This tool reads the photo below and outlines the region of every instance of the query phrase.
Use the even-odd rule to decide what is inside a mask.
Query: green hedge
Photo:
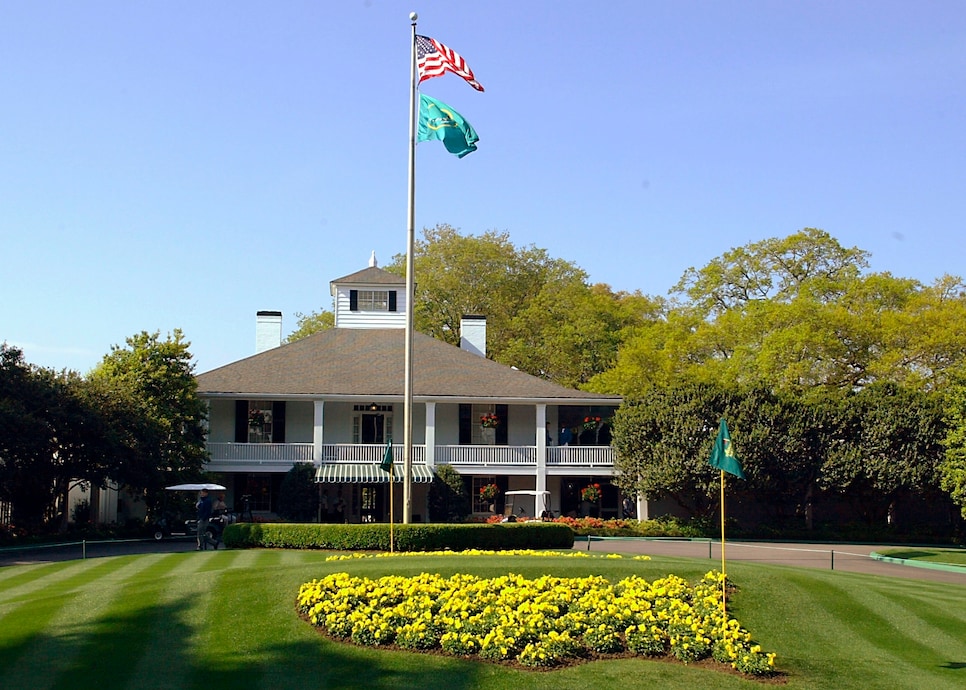
[[[529,522],[523,523],[479,524],[402,524],[392,526],[396,551],[424,551],[481,549],[494,550],[517,549],[570,548],[574,545],[574,533],[570,526],[552,523]],[[246,548],[253,547],[340,550],[390,550],[390,524],[237,523],[228,526],[223,533],[223,543],[230,548]]]

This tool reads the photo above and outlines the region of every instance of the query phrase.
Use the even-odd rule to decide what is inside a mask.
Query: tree
[[[856,277],[867,264],[868,253],[857,248],[844,248],[824,230],[806,228],[785,238],[771,238],[730,250],[701,269],[689,268],[673,290],[686,297],[704,315],[714,315],[758,301],[767,300],[786,302],[808,290],[818,301],[832,301],[844,285]]]
[[[433,522],[443,523],[462,522],[471,512],[471,501],[465,486],[463,478],[457,471],[450,466],[445,464],[437,466],[434,478],[429,488],[428,499],[429,514]]]
[[[623,492],[653,499],[670,498],[693,516],[711,516],[718,478],[707,463],[719,420],[730,404],[725,391],[713,386],[695,384],[666,388],[650,388],[641,399],[623,404],[615,414],[613,426],[613,445],[615,449],[615,468],[618,472],[615,482]],[[732,430],[733,441],[737,441],[741,434]]]
[[[940,465],[943,459],[942,443],[946,433],[943,417],[942,398],[937,394],[915,389],[905,389],[891,383],[874,384],[852,394],[841,402],[841,412],[835,441],[831,443],[818,480],[823,488],[835,491],[848,498],[872,525],[893,522],[897,499],[913,495],[923,496],[938,495],[940,486]]]
[[[813,402],[809,404],[792,397],[779,395],[763,388],[733,389],[706,383],[652,387],[641,398],[624,404],[616,413],[614,427],[615,467],[620,471],[615,481],[623,491],[653,499],[670,498],[694,517],[710,517],[719,507],[720,476],[708,463],[719,419],[726,418],[746,479],[728,483],[732,506],[746,506],[758,514],[766,514],[774,527],[798,524],[811,527],[817,480],[824,451],[833,428],[824,405]]]
[[[966,318],[966,292],[959,277],[944,276],[931,286],[885,273],[862,274],[866,252],[843,248],[823,231],[808,229],[784,239],[772,239],[731,250],[699,270],[690,268],[675,288],[676,297],[661,318],[653,319],[625,331],[614,367],[591,380],[589,388],[634,397],[651,385],[666,385],[681,381],[715,382],[726,387],[766,387],[807,397],[824,395],[828,389],[842,395],[880,381],[932,388],[945,386],[950,373],[966,359],[966,334],[956,325]]]
[[[613,367],[616,362],[618,349],[627,329],[660,312],[659,301],[645,297],[639,293],[614,293],[608,285],[600,284],[589,287],[579,281],[564,284],[548,283],[535,298],[520,306],[509,327],[509,337],[506,347],[500,356],[502,361],[565,386],[577,388],[585,385],[596,375]]]
[[[48,412],[56,406],[56,401],[48,379],[26,364],[21,351],[5,344],[0,345],[0,499],[11,504],[14,525],[38,526],[51,517],[54,495],[53,459],[56,449]]]
[[[962,517],[966,519],[966,376],[961,375],[946,393],[944,416],[947,430],[943,443],[945,448],[944,457],[940,467],[941,488],[948,493],[961,510]]]
[[[137,444],[128,457],[129,461],[118,465],[112,478],[133,488],[146,490],[149,506],[156,505],[164,485],[201,478],[206,458],[205,436],[206,406],[198,397],[189,347],[180,330],[176,330],[161,341],[158,331],[152,334],[143,331],[127,339],[125,349],[114,345],[111,351],[91,373],[91,380],[105,386],[117,399],[133,406],[139,416],[131,419],[127,432],[131,440]]]
[[[550,257],[545,250],[532,246],[520,248],[513,245],[508,234],[489,231],[479,236],[463,235],[447,224],[424,230],[414,249],[416,294],[414,301],[414,325],[417,330],[458,346],[462,316],[479,313],[487,317],[487,357],[564,385],[580,385],[613,364],[622,331],[630,323],[636,324],[655,307],[642,295],[613,294],[607,286],[588,286],[586,273],[570,262]],[[405,275],[405,255],[396,255],[387,270]]]
[[[33,528],[56,523],[65,529],[68,521],[67,496],[72,486],[82,482],[103,488],[111,475],[115,460],[123,453],[123,443],[109,402],[95,386],[72,371],[57,372],[27,365],[18,349],[3,347],[0,356],[0,499],[12,503],[14,523]]]
[[[334,327],[335,321],[335,316],[333,312],[325,310],[321,310],[318,312],[313,312],[307,315],[300,313],[296,313],[297,321],[297,325],[295,330],[286,337],[286,342],[290,343],[318,332],[329,329]]]
[[[278,505],[278,515],[284,519],[297,522],[309,522],[317,518],[319,505],[319,497],[318,486],[315,482],[315,467],[308,463],[297,463],[286,474],[281,483]]]

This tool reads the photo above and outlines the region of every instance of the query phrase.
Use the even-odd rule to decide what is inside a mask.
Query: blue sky
[[[406,248],[410,10],[419,12],[418,31],[461,52],[487,91],[479,94],[454,74],[427,80],[420,89],[460,111],[481,136],[478,151],[459,160],[434,141],[417,146],[416,228],[447,223],[469,234],[505,230],[518,247],[534,245],[587,270],[591,281],[652,295],[665,294],[686,270],[744,244],[814,226],[871,253],[871,269],[930,282],[944,274],[962,275],[966,205],[966,8],[961,2],[747,0],[742,2],[616,0],[598,4],[563,0],[266,2],[107,0],[0,2],[0,217],[0,340],[22,348],[29,363],[86,372],[131,334],[183,329],[200,373],[254,353],[255,311],[280,309],[286,334],[295,327],[295,314],[332,308],[328,281],[364,268],[373,249],[383,265]]]

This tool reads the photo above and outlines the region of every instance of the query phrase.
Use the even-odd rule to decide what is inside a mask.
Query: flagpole
[[[722,583],[722,603],[723,629],[727,631],[726,594],[726,585],[725,532],[725,470],[720,470],[720,493],[721,515],[721,561]]]
[[[418,16],[416,12],[411,12],[409,16],[411,21],[411,52],[409,64],[410,80],[408,177],[408,205],[406,271],[406,301],[404,399],[404,466],[403,489],[403,524],[410,524],[412,514],[411,478],[412,470],[412,416],[413,394],[412,386],[413,364],[413,351],[414,273],[413,263],[415,224],[414,196],[415,192],[416,88],[417,84],[415,73],[416,55],[416,27]]]
[[[390,523],[390,553],[394,552],[394,533],[393,529],[394,525],[394,499],[393,501],[395,477],[394,466],[390,466],[390,477],[389,475],[390,486],[389,490],[390,496],[390,511],[389,515]]]

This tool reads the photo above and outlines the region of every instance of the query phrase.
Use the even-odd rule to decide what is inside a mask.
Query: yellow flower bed
[[[615,585],[601,577],[561,578],[547,575],[532,580],[512,573],[494,579],[459,573],[447,578],[426,572],[414,577],[386,576],[376,580],[339,573],[301,585],[297,600],[298,610],[308,621],[332,636],[364,645],[393,645],[416,650],[436,649],[453,655],[494,660],[513,660],[525,666],[549,667],[600,654],[633,653],[646,656],[671,655],[687,663],[711,657],[750,675],[766,675],[774,671],[774,654],[764,653],[735,619],[724,620],[721,604],[721,574],[712,570],[695,586],[674,575],[650,582],[635,576],[623,579]]]
[[[486,556],[492,555],[511,556],[524,556],[574,558],[599,558],[620,559],[624,557],[619,554],[608,554],[604,556],[577,551],[562,551],[522,549],[518,550],[503,550],[499,551],[491,550],[470,549],[461,551],[437,551],[389,552],[363,553],[355,552],[330,556],[324,559],[328,562],[346,560],[352,560],[374,558],[439,556]],[[650,560],[650,556],[644,555],[632,556],[632,560]]]

